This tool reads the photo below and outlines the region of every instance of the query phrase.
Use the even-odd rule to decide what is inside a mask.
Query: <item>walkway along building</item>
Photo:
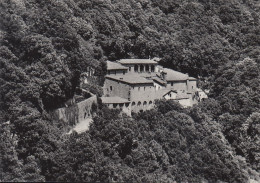
[[[131,115],[131,112],[138,112],[150,109],[154,107],[154,101],[157,99],[175,100],[185,107],[191,106],[199,102],[196,94],[197,90],[197,82],[196,78],[190,77],[186,74],[160,66],[157,61],[149,59],[122,59],[116,62],[107,61],[107,73],[103,87],[104,95],[102,98],[102,102],[110,108],[121,108],[126,114]]]

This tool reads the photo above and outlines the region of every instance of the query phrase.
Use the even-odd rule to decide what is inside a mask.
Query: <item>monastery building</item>
[[[157,60],[153,59],[122,59],[115,62],[107,61],[107,74],[105,77],[104,88],[103,86],[104,95],[102,98],[102,103],[106,104],[110,108],[115,108],[122,109],[122,111],[131,116],[131,112],[138,112],[150,109],[154,107],[154,101],[157,99],[175,100],[185,107],[191,106],[199,101],[197,97],[196,99],[197,83],[196,78],[190,77],[186,74],[163,67],[159,65]]]

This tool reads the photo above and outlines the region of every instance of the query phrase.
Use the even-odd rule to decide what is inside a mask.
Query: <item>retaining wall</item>
[[[58,120],[62,121],[67,124],[71,126],[73,126],[79,122],[87,118],[90,118],[92,115],[92,105],[94,102],[97,106],[97,99],[96,95],[94,95],[89,98],[78,103],[75,103],[70,106],[57,109],[51,112],[51,114],[52,118]]]

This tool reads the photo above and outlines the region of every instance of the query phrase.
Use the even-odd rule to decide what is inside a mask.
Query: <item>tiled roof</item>
[[[128,68],[124,66],[119,63],[108,61],[107,62],[107,70],[128,70]]]
[[[109,104],[114,104],[125,103],[129,103],[131,102],[126,99],[119,97],[115,96],[117,97],[101,97],[102,103]]]
[[[190,77],[186,74],[184,74],[180,72],[172,70],[173,69],[164,68],[163,70],[166,74],[167,72],[166,79],[168,81],[181,81],[186,80]]]
[[[189,97],[187,93],[179,93],[179,91],[176,98],[177,100],[180,99],[188,99]]]
[[[150,80],[138,75],[139,74],[130,74],[126,75],[114,76],[109,75],[105,77],[108,78],[113,79],[118,81],[123,82],[130,84],[145,84],[143,83],[153,84],[153,80]]]
[[[153,60],[149,59],[122,59],[118,61],[119,63],[124,64],[157,64],[157,62]]]
[[[197,79],[193,77],[189,77],[189,80],[197,80]]]
[[[168,83],[157,76],[153,76],[155,77],[152,77],[152,79],[162,85],[166,85]]]
[[[156,98],[161,99],[163,96],[172,91],[173,92],[178,93],[176,91],[169,89],[160,89],[162,90],[157,90],[156,93]]]

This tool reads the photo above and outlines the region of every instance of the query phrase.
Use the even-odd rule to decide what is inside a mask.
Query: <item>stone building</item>
[[[134,73],[153,72],[157,72],[156,67],[158,64],[158,62],[150,59],[122,59],[117,62],[124,66],[128,68],[128,72],[130,73]]]
[[[129,110],[132,112],[138,112],[150,109],[154,107],[154,101],[157,99],[161,99],[174,100],[178,102],[185,107],[191,106],[199,101],[196,100],[195,94],[197,90],[197,82],[196,78],[189,77],[189,75],[160,66],[157,61],[149,59],[122,59],[116,62],[107,61],[107,75],[105,76],[105,80],[103,89],[104,93],[104,101],[103,103],[107,104],[111,108],[117,108],[121,103],[121,107],[123,100],[127,109],[123,109],[129,114]]]
[[[101,97],[102,103],[106,105],[107,107],[116,109],[120,109],[129,116],[131,116],[131,108],[130,101],[129,101],[126,99],[120,97],[114,96],[116,97]]]

